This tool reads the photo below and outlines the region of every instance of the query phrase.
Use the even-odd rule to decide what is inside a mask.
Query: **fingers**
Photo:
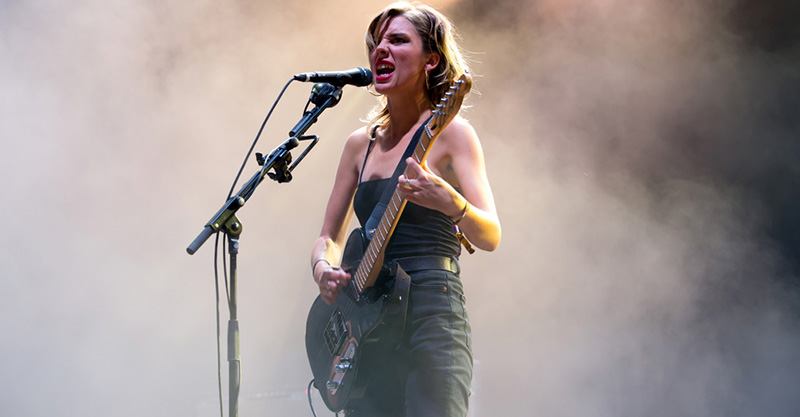
[[[428,169],[426,161],[424,161],[420,164],[412,157],[406,158],[406,163],[408,167],[413,174],[412,177],[416,178],[420,176],[430,172]]]
[[[412,190],[413,188],[411,183],[411,179],[404,175],[400,175],[398,178],[398,187],[407,190]]]
[[[330,305],[335,301],[338,295],[340,288],[331,284],[331,281],[327,281],[327,285],[321,285],[320,291],[320,295],[325,302]]]
[[[398,187],[402,188],[408,191],[414,191],[418,189],[421,184],[420,182],[425,180],[429,173],[424,161],[421,166],[413,157],[408,157],[406,161],[408,167],[407,174],[405,173],[398,177]]]
[[[338,267],[329,267],[322,275],[319,282],[320,295],[325,302],[330,305],[335,301],[339,293],[347,284],[350,278],[350,274],[346,273]]]

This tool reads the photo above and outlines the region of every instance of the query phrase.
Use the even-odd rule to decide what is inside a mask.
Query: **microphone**
[[[329,83],[339,87],[346,85],[353,85],[359,87],[364,87],[370,85],[373,81],[373,75],[371,71],[367,69],[359,67],[344,71],[320,72],[301,73],[294,76],[294,80],[306,82],[325,83]]]

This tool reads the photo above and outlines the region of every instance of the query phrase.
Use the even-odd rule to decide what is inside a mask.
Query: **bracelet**
[[[323,261],[329,264],[330,266],[330,263],[324,258],[318,258],[314,263],[312,267],[312,277],[314,277],[314,273],[317,265],[319,262]]]
[[[458,225],[460,221],[464,219],[467,214],[469,210],[470,206],[469,202],[465,200],[465,205],[458,219],[454,221],[454,225]]]

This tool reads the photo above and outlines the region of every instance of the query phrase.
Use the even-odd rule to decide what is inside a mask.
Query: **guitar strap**
[[[404,171],[407,165],[405,160],[412,155],[426,126],[433,116],[425,121],[415,133],[408,145],[395,170],[392,176],[393,181],[389,181],[389,185],[385,189],[364,227],[367,238],[371,241],[373,232],[378,226],[381,219],[395,190],[396,189],[390,185],[395,183],[399,177]],[[372,130],[372,139],[375,139],[376,128]]]
[[[433,116],[430,116],[415,133],[399,161],[388,185],[385,189],[364,227],[364,232],[368,240],[372,240],[373,232],[378,226],[382,217],[395,190],[394,184],[407,167],[406,159],[412,155],[426,126]],[[393,286],[392,296],[388,298],[387,313],[394,318],[396,326],[389,328],[399,329],[400,333],[394,332],[394,337],[399,337],[405,327],[408,295],[410,287],[410,277],[397,262],[392,262],[389,268],[389,276],[393,279],[392,288]],[[376,129],[372,130],[372,138],[374,141]]]

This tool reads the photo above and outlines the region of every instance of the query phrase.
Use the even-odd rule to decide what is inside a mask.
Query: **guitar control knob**
[[[343,363],[342,363],[335,365],[334,369],[335,373],[340,374],[344,373],[349,370],[352,369],[352,365]]]

